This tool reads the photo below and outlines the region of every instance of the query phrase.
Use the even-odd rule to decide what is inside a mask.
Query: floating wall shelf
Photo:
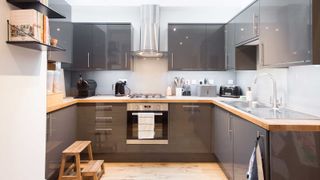
[[[7,0],[7,2],[13,5],[22,9],[34,9],[38,11],[47,16],[49,17],[47,18],[64,18],[66,17],[62,15],[57,12],[49,7],[41,3],[40,0]]]

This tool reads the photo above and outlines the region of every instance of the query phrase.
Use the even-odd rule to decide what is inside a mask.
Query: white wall
[[[266,72],[272,74],[277,81],[278,91],[279,96],[282,97],[284,104],[285,105],[290,108],[307,113],[315,115],[320,116],[320,95],[319,91],[320,87],[320,66],[315,65],[311,66],[299,66],[287,68],[279,69],[263,69],[256,71],[237,71],[236,75],[237,77],[237,82],[241,87],[245,89],[249,86],[252,86],[253,79],[257,74]],[[266,78],[262,78],[257,84],[256,88],[254,90],[258,100],[265,103],[269,103],[269,98],[272,94],[272,82]]]
[[[0,162],[0,180],[40,180],[44,179],[45,167],[45,146],[46,114],[46,53],[38,51],[30,50],[6,44],[7,37],[6,20],[9,19],[9,4],[5,1],[1,1],[0,4],[0,78],[0,97],[1,101],[0,108]]]

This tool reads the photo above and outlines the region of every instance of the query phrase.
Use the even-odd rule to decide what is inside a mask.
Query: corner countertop
[[[309,120],[303,119],[299,120],[295,119],[266,119],[260,118],[241,110],[231,106],[221,101],[232,101],[236,100],[232,98],[212,97],[203,97],[185,96],[181,97],[171,96],[165,98],[153,99],[147,99],[123,97],[107,96],[95,96],[91,97],[82,99],[75,99],[71,97],[65,98],[61,104],[53,106],[47,107],[47,114],[69,106],[74,105],[78,103],[137,103],[141,102],[145,103],[149,102],[151,103],[155,102],[172,103],[205,103],[212,104],[224,109],[229,112],[270,131],[320,131],[320,116],[318,120]]]

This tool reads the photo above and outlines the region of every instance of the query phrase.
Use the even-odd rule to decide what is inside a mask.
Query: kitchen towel
[[[154,133],[155,127],[155,114],[153,113],[138,113],[138,139],[153,139],[155,135],[155,131]]]
[[[260,137],[258,137],[250,159],[247,175],[247,179],[250,180],[264,180],[263,163],[262,155],[259,143]]]

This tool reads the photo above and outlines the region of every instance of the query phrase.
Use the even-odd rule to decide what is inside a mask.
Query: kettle
[[[117,83],[116,81],[115,88],[115,96],[119,97],[121,96],[125,96],[126,81],[122,82],[124,81],[118,81]]]

